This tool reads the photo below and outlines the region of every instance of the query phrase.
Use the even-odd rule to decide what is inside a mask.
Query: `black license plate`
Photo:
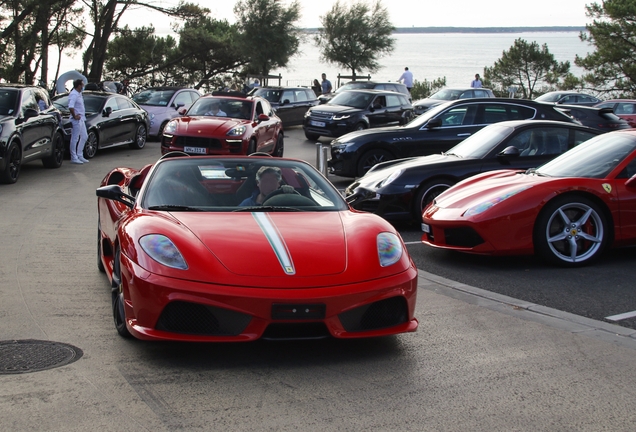
[[[272,304],[272,319],[283,320],[323,319],[325,318],[326,308],[326,304]]]

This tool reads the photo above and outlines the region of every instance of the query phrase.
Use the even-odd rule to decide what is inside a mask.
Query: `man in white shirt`
[[[403,82],[404,84],[407,88],[409,92],[410,92],[413,86],[413,75],[411,71],[410,72],[408,67],[405,67],[404,71],[398,80],[398,82]]]
[[[480,75],[476,73],[475,78],[471,83],[471,88],[482,88],[482,82],[480,79]]]
[[[69,95],[69,110],[71,114],[71,120],[72,130],[70,143],[71,163],[76,164],[88,163],[89,161],[83,157],[83,152],[87,137],[87,132],[85,122],[85,107],[82,92],[84,85],[83,80],[78,79],[73,82],[73,89]]]

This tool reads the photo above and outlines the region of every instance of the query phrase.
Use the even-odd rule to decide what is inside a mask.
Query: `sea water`
[[[595,48],[581,41],[577,31],[558,32],[483,33],[452,33],[432,34],[428,33],[408,34],[394,34],[395,43],[393,53],[378,59],[381,67],[378,71],[370,73],[365,70],[357,71],[357,75],[371,75],[372,80],[383,81],[397,81],[405,67],[409,67],[415,79],[421,81],[425,79],[429,81],[445,77],[447,86],[452,87],[460,87],[469,86],[476,72],[483,76],[484,67],[490,67],[502,57],[502,53],[512,47],[516,39],[520,38],[529,43],[536,42],[541,46],[547,43],[548,50],[558,62],[570,61],[570,71],[576,76],[580,76],[586,71],[574,65],[575,55],[584,56]],[[324,72],[336,88],[339,75],[351,75],[351,71],[337,65],[330,64],[320,59],[320,51],[309,36],[301,45],[299,55],[293,57],[287,68],[271,71],[273,75],[282,75],[282,85],[309,85],[315,79],[321,80],[320,74]],[[349,80],[342,78],[342,83]],[[269,84],[277,84],[276,80]]]

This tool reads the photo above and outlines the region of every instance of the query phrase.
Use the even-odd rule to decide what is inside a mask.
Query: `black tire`
[[[535,253],[545,260],[550,263],[568,267],[576,267],[589,264],[598,259],[609,243],[611,235],[606,216],[601,207],[587,197],[568,195],[558,197],[547,203],[536,219],[533,236]]]
[[[95,131],[88,131],[88,137],[83,151],[85,159],[90,159],[94,157],[98,151],[99,145],[98,137]]]
[[[315,141],[319,139],[320,135],[308,132],[305,129],[304,133],[307,139],[313,141]]]
[[[250,140],[248,145],[247,154],[248,155],[252,154],[256,152],[256,140],[252,139],[253,140]]]
[[[115,327],[119,335],[124,338],[131,338],[132,336],[126,327],[123,291],[123,283],[121,278],[120,261],[121,252],[118,247],[115,254],[114,271],[113,279],[116,277],[119,282],[117,287],[112,288],[112,302],[113,316]]]
[[[0,182],[7,184],[12,184],[17,182],[20,173],[21,165],[21,149],[18,143],[14,141],[9,144],[6,154],[6,160],[4,170],[0,174]]]
[[[64,141],[61,135],[56,132],[53,137],[52,144],[51,155],[42,159],[42,162],[44,167],[53,169],[60,168],[63,162],[65,151],[65,146]]]
[[[394,155],[387,150],[379,149],[373,149],[364,153],[358,162],[357,171],[357,176],[362,177],[370,168],[379,163],[389,161],[395,159]]]
[[[162,141],[163,135],[164,130],[168,122],[169,121],[164,121],[161,125],[157,136],[157,140],[160,142]]]
[[[356,131],[361,131],[367,129],[367,125],[364,123],[361,122],[356,124],[353,130]]]
[[[140,123],[137,127],[134,141],[128,146],[133,149],[144,149],[147,139],[147,129],[144,123]]]
[[[426,183],[420,187],[413,203],[413,215],[416,220],[420,221],[424,208],[440,194],[455,184],[456,183],[448,179],[436,179],[438,180],[433,180]]]
[[[98,225],[97,238],[97,265],[98,269],[100,272],[105,273],[105,268],[102,261],[101,234],[101,232]]]
[[[284,139],[282,131],[278,136],[277,139],[276,145],[273,154],[273,156],[278,157],[283,157],[284,149]]]

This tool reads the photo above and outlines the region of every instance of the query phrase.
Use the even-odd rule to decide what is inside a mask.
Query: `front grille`
[[[484,241],[478,233],[469,227],[460,227],[456,228],[449,228],[444,230],[445,243],[450,246],[465,247],[474,247],[480,244],[484,243]]]
[[[218,149],[222,148],[222,144],[220,140],[212,138],[204,137],[177,136],[174,145],[180,147],[197,147],[214,149]]]
[[[287,340],[310,339],[320,339],[330,337],[330,334],[326,326],[323,322],[310,322],[308,323],[274,323],[270,324],[262,335],[262,339],[271,340]]]
[[[394,297],[369,304],[338,314],[340,321],[347,332],[357,332],[387,328],[407,322],[408,318],[408,309],[406,300],[402,297]]]
[[[311,120],[312,119],[319,120],[331,120],[333,115],[332,113],[325,113],[312,111],[310,115]]]
[[[157,330],[177,333],[218,336],[233,336],[238,335],[243,332],[251,320],[251,316],[241,313],[221,308],[194,303],[177,301],[168,304],[164,309],[156,325]]]

